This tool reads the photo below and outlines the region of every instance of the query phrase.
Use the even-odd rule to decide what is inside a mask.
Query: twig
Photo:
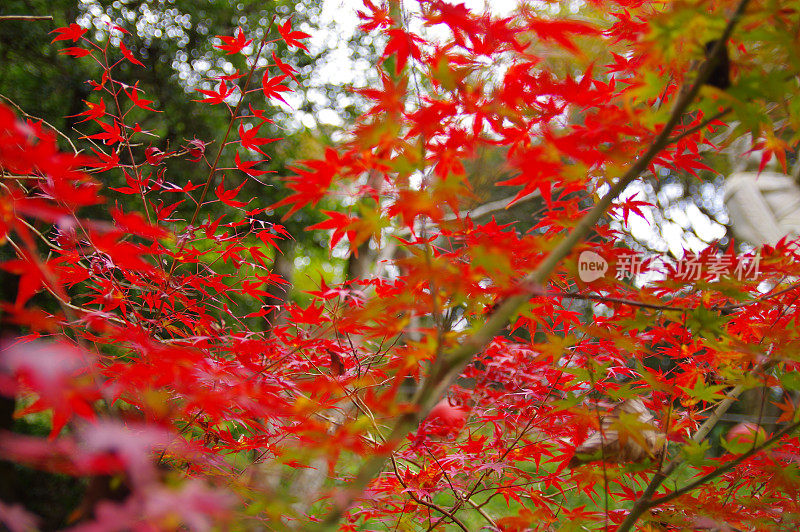
[[[268,37],[277,16],[273,16],[258,49],[241,91],[241,97],[233,111],[231,117],[214,161],[212,165],[193,214],[188,226],[189,231],[194,227],[207,194],[214,180],[222,153],[226,146],[232,129],[247,94],[252,77],[258,65],[258,61],[268,38]],[[178,248],[177,252],[173,256],[171,264],[164,284],[165,292],[168,291],[178,263],[178,258],[189,239],[187,238]],[[153,325],[160,319],[163,309],[165,298],[160,299]]]
[[[53,20],[53,16],[46,16],[24,15],[5,15],[0,17],[0,21],[32,21],[49,20]]]
[[[602,303],[615,303],[661,311],[690,312],[696,310],[692,308],[676,307],[665,304],[647,303],[624,298],[609,296],[605,296],[593,294],[584,294],[571,292],[555,291],[549,291],[545,294],[548,296],[562,297],[570,299],[588,300],[595,301]]]
[[[661,467],[655,474],[642,495],[635,503],[629,514],[620,526],[617,532],[627,532],[635,523],[643,512],[652,507],[652,498],[658,488],[679,465],[684,461],[680,455],[672,459],[666,467]],[[713,413],[701,426],[694,435],[692,439],[693,443],[701,443],[709,433],[723,417],[739,396],[746,388],[742,385],[738,385],[729,392],[727,397],[716,406]],[[749,376],[754,376],[764,371],[775,362],[771,360],[766,360],[757,365],[750,371]],[[760,343],[765,339],[762,335]],[[773,326],[777,321],[777,317]]]
[[[718,310],[724,314],[728,314],[737,309],[759,302],[773,298],[796,289],[800,287],[800,283],[795,283],[786,288],[780,290],[776,292],[765,294],[751,301],[746,301],[741,303],[721,306],[722,307],[711,307],[711,310]]]
[[[670,140],[670,144],[674,144],[693,134],[709,125],[712,122],[720,118],[731,111],[733,109],[730,107],[726,107],[713,115],[709,118],[703,121],[699,124],[691,128],[684,131],[675,137]]]
[[[469,497],[465,497],[463,493],[462,495],[463,499],[468,503],[493,527],[498,528],[498,524],[483,508]]]
[[[596,301],[602,303],[614,303],[643,308],[661,311],[690,312],[697,310],[696,308],[671,306],[665,303],[652,303],[642,302],[630,299],[611,296],[604,296],[596,294],[585,294],[573,292],[557,291],[548,291],[546,295],[552,297],[560,297],[572,299],[587,300]],[[708,310],[721,313],[724,315],[730,314],[735,310],[742,308],[777,297],[800,287],[800,283],[797,283],[775,292],[764,294],[749,301],[733,304],[717,306],[709,306]]]
[[[776,433],[759,446],[755,446],[735,459],[688,484],[687,485],[664,496],[647,502],[647,509],[663,504],[675,499],[720,476],[738,465],[752,456],[762,451],[776,443],[780,438],[791,433],[800,427],[800,422],[795,422],[785,427]]]
[[[436,504],[425,501],[420,498],[410,490],[400,474],[398,470],[396,461],[393,455],[390,456],[395,476],[411,498],[417,503],[437,511],[447,517],[455,524],[465,531],[469,529],[456,517],[454,512],[451,512]]]
[[[38,117],[29,114],[17,104],[7,96],[0,94],[0,98],[17,110],[19,114],[27,118],[41,122],[47,126],[64,139],[70,146],[73,152],[77,154],[81,152],[80,151],[68,136],[50,123]]]

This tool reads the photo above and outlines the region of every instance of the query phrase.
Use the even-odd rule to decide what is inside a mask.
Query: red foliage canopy
[[[800,23],[797,7],[784,2],[591,2],[582,18],[557,16],[547,5],[500,19],[440,0],[420,2],[421,30],[411,30],[397,5],[364,4],[362,29],[383,36],[379,85],[358,90],[367,108],[344,143],[287,170],[288,197],[260,207],[241,197],[246,180],[265,173],[257,167],[276,139],[259,136],[266,119],[257,98],[281,102],[297,71],[277,58],[254,77],[264,45],[275,42],[305,50],[305,34],[287,20],[255,47],[240,28],[215,46],[229,55],[245,54],[249,72],[208,82],[199,102],[229,107],[232,125],[218,143],[195,139],[176,152],[152,151],[128,115],[158,106],[116,79],[115,53],[142,66],[114,26],[100,48],[77,23],[55,31],[55,39],[81,43],[66,53],[97,61],[105,71],[81,121],[94,124],[95,158],[59,151],[54,134],[0,105],[0,237],[16,255],[0,267],[20,277],[16,300],[2,302],[3,319],[18,331],[0,350],[0,393],[18,398],[17,416],[52,410],[50,439],[0,433],[0,455],[22,464],[77,476],[118,476],[130,489],[125,500],[97,502],[77,530],[189,527],[200,530],[236,518],[247,527],[433,528],[554,529],[560,524],[628,530],[639,521],[663,529],[714,527],[774,529],[798,520],[798,367],[796,247],[788,240],[741,256],[710,246],[697,256],[697,265],[717,264],[716,274],[688,278],[676,264],[648,285],[605,273],[648,258],[629,248],[625,235],[606,220],[643,217],[647,202],[620,194],[641,176],[710,170],[703,161],[724,121],[758,125],[765,156],[785,157],[780,138],[796,139],[797,58],[787,31]],[[346,238],[351,253],[369,253],[369,242],[393,250],[380,274],[321,282],[308,304],[286,303],[283,322],[268,326],[275,313],[267,288],[284,281],[270,268],[286,229],[252,224],[259,211],[288,207],[287,218],[328,198],[338,206],[309,230],[330,230],[332,249]],[[710,449],[711,430],[746,389],[762,389],[782,411],[765,436],[746,449]],[[501,187],[514,187],[503,208],[536,200],[536,213],[508,224],[480,220],[468,163],[489,149],[503,158]],[[736,44],[734,86],[726,93],[704,86],[718,56],[702,56],[710,40]],[[106,204],[108,198],[139,197],[137,209],[109,208],[109,217],[89,217],[87,208]],[[200,179],[165,174],[168,156],[196,161]],[[753,81],[784,59],[789,74],[759,93]],[[25,511],[0,503],[0,520],[13,529],[33,522]],[[207,149],[235,151],[236,168],[222,169]],[[599,276],[587,281],[584,256],[602,259]],[[103,190],[107,175],[127,185]],[[435,26],[446,35],[434,40],[423,29]],[[222,216],[205,213],[213,202]]]

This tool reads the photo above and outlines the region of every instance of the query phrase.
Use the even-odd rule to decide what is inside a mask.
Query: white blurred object
[[[757,247],[767,243],[773,245],[786,235],[792,238],[800,236],[800,187],[790,176],[775,172],[765,171],[760,174],[753,172],[734,173],[725,180],[724,198],[735,237]]]
[[[736,238],[756,247],[766,244],[773,245],[786,235],[792,238],[800,236],[800,186],[791,176],[777,172],[774,156],[763,172],[757,173],[762,153],[759,149],[745,154],[746,147],[752,144],[747,135],[731,145],[734,157],[732,160],[734,172],[726,178],[724,186],[724,199],[733,231]]]

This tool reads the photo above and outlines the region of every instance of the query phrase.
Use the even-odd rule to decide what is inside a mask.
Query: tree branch
[[[415,410],[399,417],[396,422],[382,451],[372,456],[363,464],[351,485],[338,497],[338,502],[320,525],[321,530],[334,530],[347,509],[366,487],[384,468],[387,456],[427,415],[476,354],[483,350],[530,298],[532,293],[543,293],[542,286],[563,259],[567,257],[576,245],[589,235],[593,227],[606,213],[615,199],[637,178],[645,171],[656,156],[671,143],[670,136],[710,75],[736,23],[750,0],[741,0],[720,38],[699,70],[697,78],[689,90],[680,95],[667,121],[646,152],[639,157],[628,170],[578,223],[574,228],[531,274],[527,275],[520,283],[524,290],[502,302],[489,317],[484,325],[457,347],[442,354],[443,363],[434,364],[437,370],[431,373],[415,395],[412,402]],[[635,516],[633,511],[628,516],[631,521],[624,530],[628,530],[646,508],[642,507]],[[650,489],[650,485],[643,496],[649,499],[663,480]]]
[[[689,484],[662,497],[647,502],[647,509],[663,504],[675,499],[720,476],[754,455],[762,451],[776,443],[780,438],[791,433],[800,427],[800,422],[795,422],[783,428],[759,446],[755,446],[751,449],[730,462],[699,478]]]
[[[24,15],[4,15],[0,17],[0,22],[5,21],[32,21],[49,20],[53,20],[53,16],[46,16]]]
[[[750,0],[741,0],[729,20],[723,33],[711,50],[707,59],[701,67],[698,77],[688,95],[695,96],[720,59],[723,50],[732,33],[735,26],[743,14]],[[618,532],[626,532],[632,528],[644,511],[648,509],[648,504],[658,488],[677,466],[681,462],[677,458],[669,463],[666,470],[658,470],[642,495],[634,504],[630,512],[618,528]],[[696,442],[702,440],[716,423],[721,415],[728,409],[735,399],[730,396],[717,407],[715,415],[709,418],[693,438]]]
[[[705,119],[701,123],[682,132],[678,135],[670,140],[670,144],[676,143],[704,128],[714,121],[720,118],[731,111],[732,107],[726,107],[713,115],[709,118]]]

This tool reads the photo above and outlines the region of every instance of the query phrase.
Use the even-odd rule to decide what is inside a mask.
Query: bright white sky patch
[[[317,86],[324,84],[361,87],[368,84],[370,75],[375,76],[375,67],[355,57],[347,42],[355,35],[361,22],[357,12],[366,10],[360,0],[323,0],[320,21],[320,29],[299,28],[312,34],[309,40],[309,49],[313,55],[327,50],[326,59],[316,65],[311,84]],[[463,0],[451,2],[455,4],[463,4],[474,12],[482,12],[489,9],[494,16],[505,16],[512,12],[519,4],[519,0]],[[335,112],[323,112],[315,116],[305,113],[297,113],[297,117],[305,127],[313,128],[317,123],[338,126],[344,125],[341,119]],[[419,5],[414,1],[408,0],[401,5],[409,16],[409,23],[411,31],[420,31],[418,18],[414,16],[418,11]],[[299,95],[284,96],[293,108],[298,109],[301,103]],[[314,91],[309,91],[308,98],[315,100]]]

